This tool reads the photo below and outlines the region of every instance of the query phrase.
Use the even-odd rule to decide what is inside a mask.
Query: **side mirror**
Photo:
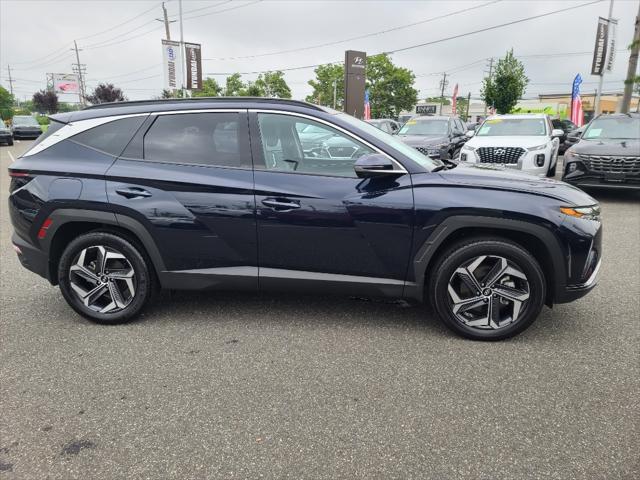
[[[376,154],[372,154],[364,155],[356,160],[354,167],[355,172],[359,178],[366,178],[398,174],[398,171],[394,169],[394,164],[386,155],[374,153]]]
[[[553,129],[551,135],[554,138],[561,137],[564,135],[564,131],[561,129]]]
[[[475,134],[475,130],[468,130],[465,134],[466,137],[469,138],[473,137]]]

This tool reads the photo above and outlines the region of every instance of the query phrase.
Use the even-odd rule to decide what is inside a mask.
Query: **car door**
[[[357,158],[377,151],[371,145],[354,137],[344,130],[325,121],[300,114],[265,112],[256,111],[250,114],[252,149],[254,157],[260,289],[319,289],[366,294],[380,292],[401,296],[409,259],[413,218],[413,199],[410,174],[364,179],[356,177],[353,167]],[[303,150],[298,133],[308,125],[325,131],[327,139],[317,151]]]
[[[248,132],[247,111],[216,111],[160,114],[151,116],[107,173],[107,192],[109,201],[117,213],[136,220],[146,228],[158,247],[171,285],[176,289],[190,285],[226,286],[236,288],[257,288],[257,255],[255,205],[252,163]]]

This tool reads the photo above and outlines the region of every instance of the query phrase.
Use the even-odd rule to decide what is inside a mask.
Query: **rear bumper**
[[[13,138],[17,139],[18,138],[33,139],[39,137],[42,133],[42,131],[34,130],[24,130],[20,131],[18,130],[14,130],[13,133]]]
[[[54,283],[50,275],[48,256],[28,242],[14,233],[11,240],[22,266],[48,280],[49,282]]]

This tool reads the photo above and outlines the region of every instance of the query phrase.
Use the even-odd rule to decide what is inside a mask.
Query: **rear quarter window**
[[[146,116],[134,116],[115,120],[90,129],[73,136],[69,139],[76,143],[93,148],[114,156],[119,156],[123,151],[129,142],[146,118]]]

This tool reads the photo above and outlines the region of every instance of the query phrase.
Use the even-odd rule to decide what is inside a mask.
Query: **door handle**
[[[270,198],[262,200],[262,204],[269,207],[273,208],[274,210],[283,211],[301,208],[299,201],[287,201],[275,199],[268,199]]]
[[[128,187],[126,188],[116,189],[116,193],[124,197],[129,199],[141,197],[149,197],[153,195],[149,192],[141,188],[133,187]]]

